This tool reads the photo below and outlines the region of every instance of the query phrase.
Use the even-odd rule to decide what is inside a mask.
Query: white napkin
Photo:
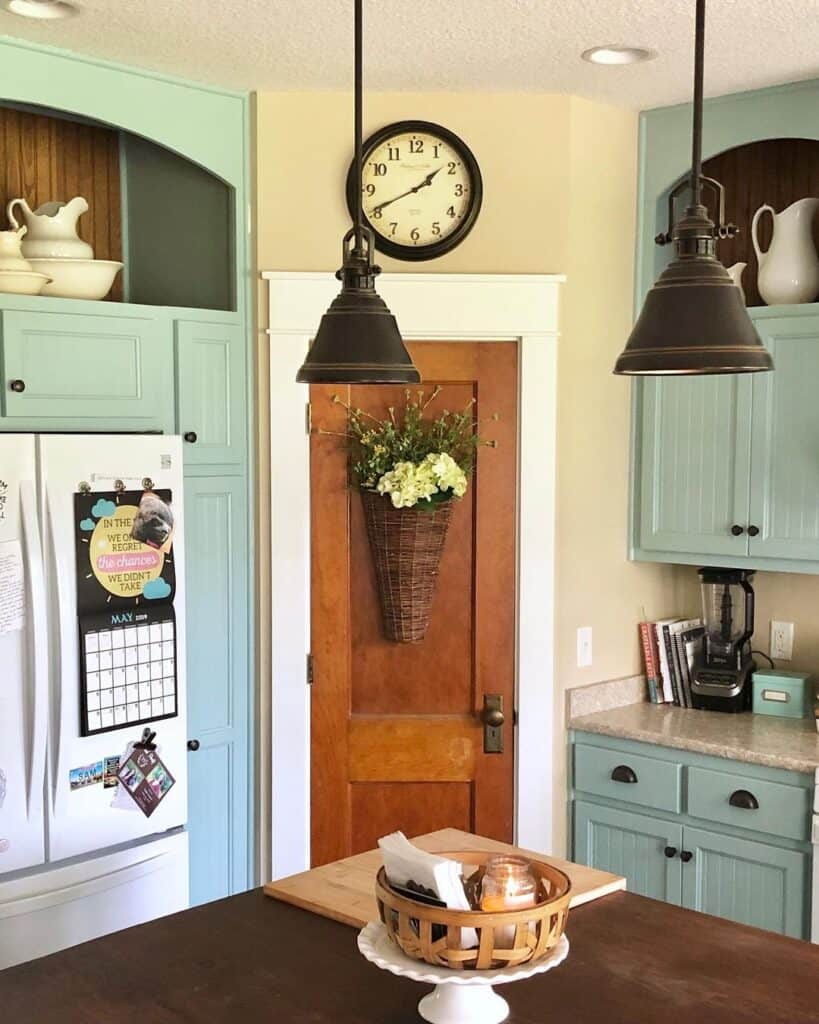
[[[408,841],[403,833],[398,831],[378,840],[383,857],[387,877],[394,885],[405,886],[410,880],[421,886],[432,890],[449,909],[467,911],[472,909],[467,898],[462,881],[462,866],[459,862],[421,850]],[[462,942],[464,949],[477,945],[478,939],[474,929],[462,929]]]

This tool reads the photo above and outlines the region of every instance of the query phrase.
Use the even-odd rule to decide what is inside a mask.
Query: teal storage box
[[[813,692],[810,675],[806,673],[778,670],[759,670],[752,675],[753,703],[752,708],[754,713],[790,718],[813,717]]]

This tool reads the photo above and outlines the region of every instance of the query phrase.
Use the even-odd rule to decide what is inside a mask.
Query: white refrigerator
[[[182,449],[179,438],[155,435],[68,435],[0,434],[0,969],[187,907],[188,889],[185,648],[185,595]],[[131,562],[106,560],[99,552],[115,534],[94,531],[113,494],[170,493],[173,527],[162,557],[175,568],[175,594],[165,610],[175,622],[175,638],[165,637],[165,662],[150,664],[151,650],[164,651],[159,643],[142,647],[118,649],[137,628],[88,629],[78,607],[78,587],[94,575],[83,571],[84,544],[96,545],[97,562],[121,585],[133,575],[111,575]],[[147,727],[156,733],[157,752],[173,781],[148,817],[115,780],[116,761]],[[125,669],[97,673],[98,664],[123,665],[134,658],[133,704],[125,705],[125,688],[104,689],[100,679],[123,681]],[[117,597],[110,606],[144,608],[151,602]],[[86,502],[99,501],[85,519],[77,519],[78,495]],[[160,548],[146,544],[138,556],[156,565]],[[173,678],[162,679],[162,664],[172,666]],[[134,544],[108,545],[125,551]],[[129,614],[111,618],[127,624]]]

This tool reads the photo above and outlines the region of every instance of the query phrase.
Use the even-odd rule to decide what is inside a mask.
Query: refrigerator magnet
[[[117,775],[121,761],[119,754],[113,756],[108,756],[104,758],[103,775],[103,785],[104,789],[116,787],[118,784],[118,779]]]
[[[103,761],[98,761],[87,765],[77,767],[69,769],[69,787],[71,791],[85,788],[102,782],[103,776]]]
[[[120,790],[124,789],[146,817],[150,817],[175,783],[175,779],[159,756],[156,750],[135,745],[130,755],[118,771]]]

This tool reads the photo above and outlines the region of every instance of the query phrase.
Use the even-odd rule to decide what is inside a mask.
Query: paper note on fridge
[[[21,547],[18,539],[0,543],[0,636],[23,629],[25,617],[25,585]]]

